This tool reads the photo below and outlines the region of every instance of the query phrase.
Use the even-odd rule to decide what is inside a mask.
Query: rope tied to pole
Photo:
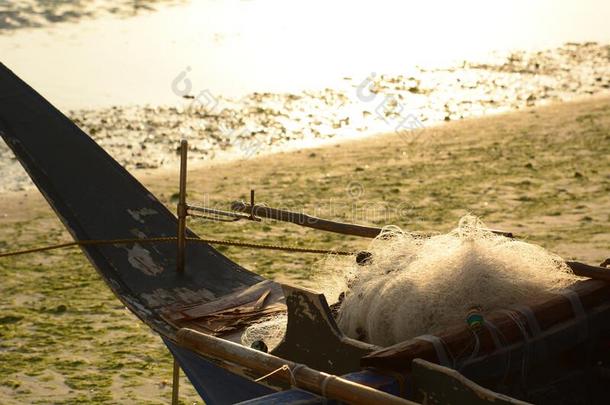
[[[303,364],[297,364],[291,369],[289,365],[285,364],[280,367],[254,380],[256,382],[260,382],[274,375],[279,372],[284,371],[288,373],[290,377],[290,381],[291,387],[297,387],[296,374],[300,368],[307,367]]]
[[[327,397],[327,389],[328,383],[332,380],[336,379],[337,377],[334,375],[327,374],[324,378],[322,383],[321,386],[321,392],[323,397]]]
[[[291,381],[291,385],[293,380],[294,382],[294,377],[291,370],[288,365],[285,364],[278,368],[254,380],[256,382],[260,382],[274,375],[279,372],[284,371],[286,371],[290,373]]]

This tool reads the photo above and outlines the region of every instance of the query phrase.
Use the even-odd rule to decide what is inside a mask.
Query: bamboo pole
[[[260,205],[249,205],[242,201],[234,201],[231,208],[235,211],[246,213],[254,217],[266,218],[286,222],[319,230],[368,238],[374,238],[381,234],[382,228],[366,226],[327,220],[301,213],[283,210]],[[481,228],[483,230],[510,238],[514,237],[512,232],[498,230],[486,228]],[[425,237],[426,235],[417,233],[413,236],[421,237]]]
[[[357,236],[369,238],[374,238],[381,232],[381,228],[358,225],[327,220],[305,214],[277,209],[260,205],[249,205],[240,201],[232,203],[232,209],[239,212],[244,212],[256,217],[273,219],[315,229],[337,233]]]
[[[173,355],[173,370],[172,393],[172,405],[178,405],[179,403],[179,394],[180,372],[180,368],[177,360]]]
[[[178,224],[177,233],[177,272],[180,273],[184,272],[185,264],[186,236],[186,218],[187,214],[186,195],[187,162],[188,143],[187,140],[183,139],[180,145],[180,168],[179,191],[179,201],[177,207]]]
[[[583,263],[572,261],[566,261],[566,263],[577,276],[586,277],[593,279],[601,280],[605,281],[610,282],[610,269],[602,267],[588,265]]]
[[[204,356],[233,363],[258,372],[270,379],[280,379],[295,386],[329,398],[356,405],[380,404],[397,405],[417,405],[416,403],[372,388],[364,385],[349,381],[343,378],[318,371],[305,366],[222,339],[190,329],[182,328],[177,333],[177,341],[181,345]]]

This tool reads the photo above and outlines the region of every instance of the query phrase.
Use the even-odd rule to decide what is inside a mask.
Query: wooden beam
[[[256,217],[272,219],[284,222],[289,222],[298,225],[308,227],[314,229],[343,234],[351,235],[369,238],[374,238],[381,232],[381,228],[358,225],[327,220],[301,213],[289,211],[258,205],[251,206],[243,202],[233,202],[232,209],[239,212],[244,212]]]
[[[331,221],[302,213],[278,209],[261,205],[249,205],[242,201],[234,201],[231,206],[232,210],[248,214],[255,218],[259,217],[286,222],[319,230],[337,233],[368,238],[376,238],[381,232],[383,228],[359,225],[335,221]],[[483,228],[483,230],[510,238],[514,237],[513,233],[493,229]],[[423,234],[415,233],[414,236],[419,237],[427,237]]]
[[[604,267],[594,266],[588,265],[583,263],[572,261],[567,261],[566,263],[572,270],[576,275],[583,277],[587,277],[593,279],[602,280],[610,282],[610,269]]]
[[[284,382],[329,398],[356,405],[377,404],[400,405],[417,405],[414,402],[332,375],[315,370],[305,366],[222,339],[218,338],[190,329],[182,328],[177,333],[177,342],[187,348],[206,357],[230,362],[260,373],[263,379],[280,380]]]

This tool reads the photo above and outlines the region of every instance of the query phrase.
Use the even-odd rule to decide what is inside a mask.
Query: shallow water
[[[172,81],[188,68],[193,91],[209,90],[213,95],[237,97],[253,92],[294,92],[337,87],[345,75],[362,81],[372,72],[391,75],[406,74],[417,66],[426,67],[454,66],[465,60],[482,60],[495,51],[536,50],[555,48],[569,41],[610,43],[610,3],[603,0],[557,1],[545,0],[516,0],[502,5],[480,0],[470,1],[466,4],[445,0],[406,2],[384,0],[365,2],[325,1],[235,0],[219,1],[201,0],[111,1],[88,0],[53,2],[38,0],[16,0],[0,6],[0,53],[3,61],[61,109],[133,104],[175,104],[177,97],[171,86]],[[20,15],[26,28],[16,29],[15,18]]]
[[[98,1],[62,2],[64,9],[43,9],[54,2],[27,0],[0,7],[0,52],[3,62],[68,115],[125,166],[131,169],[160,167],[176,163],[175,147],[181,138],[190,139],[193,159],[246,158],[276,150],[316,145],[330,140],[354,138],[380,132],[402,131],[407,146],[417,129],[442,122],[607,92],[610,86],[610,47],[593,43],[559,45],[568,40],[596,40],[610,44],[610,28],[603,17],[610,8],[607,2],[588,1],[558,4],[546,1],[511,3],[511,9],[500,10],[477,0],[467,7],[440,0],[407,7],[398,2],[346,3],[255,1],[116,1],[116,9]],[[27,188],[30,181],[4,145],[0,145],[0,190]]]
[[[69,22],[79,22],[84,20],[106,16],[133,17],[146,12],[159,10],[159,6],[184,2],[184,0],[116,0],[112,1],[92,0],[65,0],[59,1],[37,0],[15,0],[0,2],[0,33],[7,34],[13,31],[24,29],[46,27],[55,24]]]

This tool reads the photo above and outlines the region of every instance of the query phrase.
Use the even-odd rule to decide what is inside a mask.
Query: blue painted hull
[[[165,338],[164,341],[170,351],[178,361],[182,369],[206,404],[232,404],[271,394],[275,391],[267,387],[230,372],[224,369],[212,362],[187,349],[183,348]]]

